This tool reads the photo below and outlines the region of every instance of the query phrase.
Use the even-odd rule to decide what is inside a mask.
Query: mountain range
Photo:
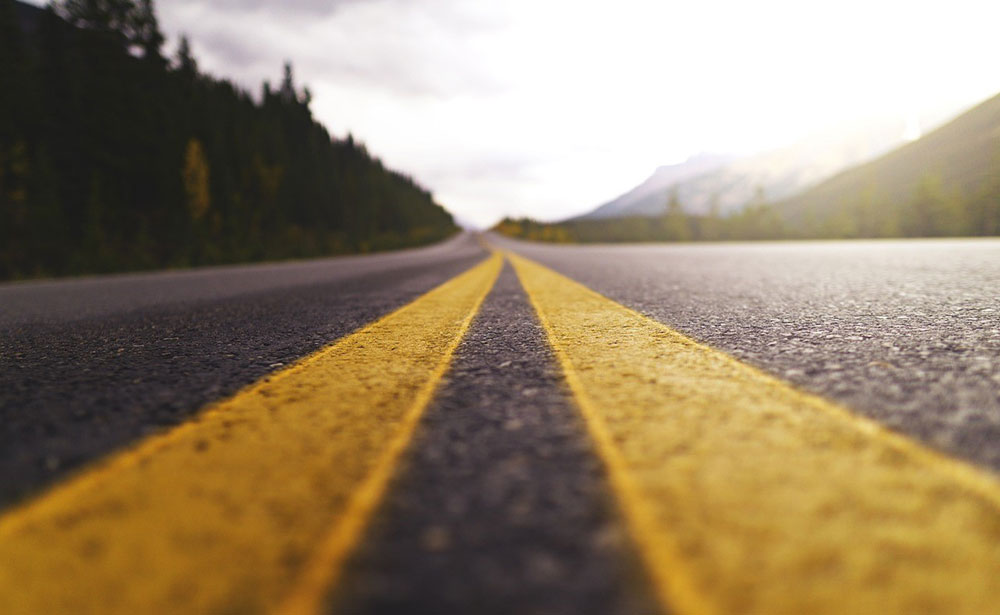
[[[529,219],[504,219],[495,229],[510,236],[560,242],[609,242],[966,236],[1000,236],[1000,94],[954,117],[923,136],[899,144],[902,132],[846,131],[825,139],[815,139],[775,152],[738,159],[701,155],[679,165],[660,168],[648,181],[588,214],[559,223],[542,223]]]
[[[713,154],[699,154],[682,163],[659,167],[646,181],[618,197],[570,220],[585,220],[640,216],[648,217],[661,215],[671,194],[675,192],[685,212],[699,215],[708,213],[714,208],[717,213],[723,215],[731,213],[754,201],[776,202],[789,198],[844,170],[873,159],[904,143],[904,123],[901,119],[881,117],[826,130],[789,146],[748,156]],[[939,111],[920,118],[923,125],[933,125],[947,117],[947,112]]]

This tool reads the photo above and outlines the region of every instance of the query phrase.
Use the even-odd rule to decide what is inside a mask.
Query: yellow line
[[[1000,612],[1000,486],[992,477],[943,456],[698,343],[529,260],[509,255],[544,327],[611,478],[631,530],[664,605],[681,615],[928,613],[982,615]]]
[[[500,272],[503,257],[498,254],[391,314],[202,413],[199,417],[165,434],[151,438],[0,518],[0,612],[6,615],[56,613],[261,613],[283,608],[285,613],[314,613],[381,496],[394,465],[477,310]]]

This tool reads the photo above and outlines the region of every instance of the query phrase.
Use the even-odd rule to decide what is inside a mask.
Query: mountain
[[[777,210],[792,228],[803,228],[809,232],[822,232],[823,227],[848,225],[847,232],[859,224],[899,224],[902,228],[853,229],[862,236],[894,234],[914,235],[967,234],[975,235],[1000,233],[1000,137],[1000,94],[976,106],[919,139],[898,148],[868,163],[853,167],[777,204]]]
[[[865,148],[851,150],[844,145],[864,143],[854,138],[842,138],[837,146],[824,150],[820,141],[814,151],[801,145],[782,152],[735,161],[710,172],[673,183],[647,181],[642,196],[617,209],[616,217],[583,217],[549,225],[529,219],[504,219],[493,230],[514,237],[557,242],[611,242],[961,236],[1000,236],[1000,94],[962,113],[926,135],[861,164],[851,167],[782,200],[765,202],[763,198],[725,212],[718,209],[707,212],[666,206],[667,192],[677,189],[680,203],[697,193],[698,186],[726,187],[730,195],[753,185],[749,178],[783,190],[822,172],[824,161],[843,161],[846,156],[863,156]],[[869,148],[882,142],[877,134],[870,132]],[[645,203],[658,207],[645,214],[640,207]],[[734,181],[728,185],[719,179],[728,176]]]
[[[577,217],[581,219],[592,219],[611,218],[634,215],[641,211],[646,215],[658,215],[664,206],[665,200],[664,195],[668,193],[671,187],[683,182],[717,170],[734,161],[735,157],[715,154],[699,154],[680,164],[661,166],[643,183],[624,194],[586,214]]]
[[[730,213],[757,199],[773,201],[788,197],[844,169],[877,156],[902,142],[903,123],[894,118],[878,118],[851,126],[829,130],[787,147],[747,157],[719,156],[699,156],[679,165],[661,167],[645,182],[621,196],[575,219],[596,219],[618,217],[661,215],[671,192],[675,191],[685,211],[694,214],[707,214],[714,206],[720,214]]]

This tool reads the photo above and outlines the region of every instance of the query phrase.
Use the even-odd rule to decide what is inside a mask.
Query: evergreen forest
[[[256,97],[225,80],[202,74],[185,38],[172,58],[164,57],[164,37],[158,25],[152,0],[59,0],[44,10],[12,0],[0,0],[0,280],[310,257],[413,246],[436,241],[457,231],[451,216],[409,177],[387,168],[352,137],[336,139],[311,115],[309,90],[296,85],[291,64],[286,64],[281,82],[273,87],[266,82]]]

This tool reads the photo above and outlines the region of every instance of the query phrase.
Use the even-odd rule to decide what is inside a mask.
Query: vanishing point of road
[[[467,234],[425,249],[303,262],[7,284],[0,296],[0,613],[458,613],[593,614],[1000,613],[1000,240],[960,240],[592,246],[554,246]]]

